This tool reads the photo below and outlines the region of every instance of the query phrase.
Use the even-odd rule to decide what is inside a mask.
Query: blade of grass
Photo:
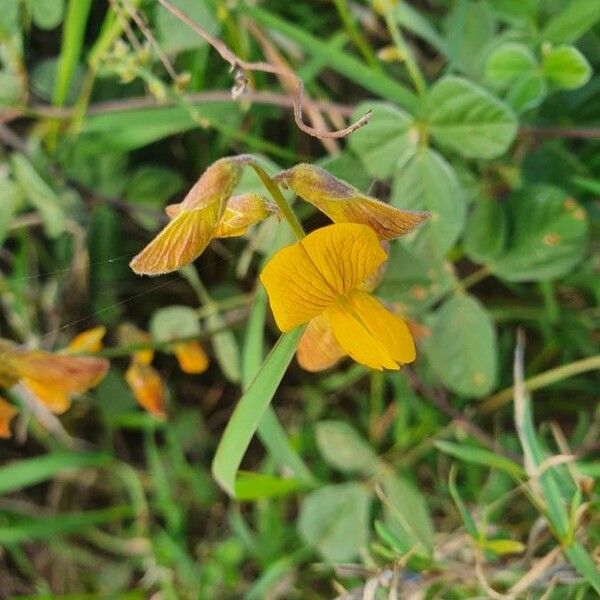
[[[235,478],[244,455],[256,430],[284,375],[287,368],[293,357],[304,327],[299,327],[281,336],[263,363],[259,371],[243,395],[232,415],[224,432],[216,452],[212,465],[212,473],[218,483],[233,498],[235,494]]]
[[[257,433],[262,443],[279,466],[286,467],[300,480],[306,483],[314,483],[315,479],[292,446],[272,407],[268,406],[258,426]],[[264,355],[264,328],[267,306],[267,297],[264,288],[260,287],[257,292],[254,305],[250,316],[244,344],[242,362],[242,380],[244,388],[248,387],[259,369]]]
[[[65,452],[55,452],[50,454],[33,458],[19,460],[0,468],[0,495],[4,494],[46,481],[62,471],[72,469],[79,469],[93,467],[97,468],[106,466],[112,462],[111,456],[103,453],[94,453],[88,454]]]
[[[418,105],[418,100],[415,94],[403,85],[379,71],[372,68],[345,52],[336,50],[331,45],[321,41],[309,33],[300,28],[261,8],[242,3],[237,9],[254,19],[264,27],[271,28],[283,34],[302,46],[305,51],[312,55],[326,56],[330,67],[371,92],[400,105],[410,111],[414,111]]]
[[[450,494],[456,505],[462,519],[465,527],[470,536],[475,540],[478,540],[479,536],[477,527],[460,494],[456,485],[456,467],[453,465],[450,471],[449,482],[448,482]]]
[[[34,539],[46,539],[76,533],[104,523],[108,523],[134,516],[134,510],[128,506],[117,506],[112,508],[40,517],[28,517],[18,516],[7,526],[0,527],[0,544],[10,544],[19,543]]]

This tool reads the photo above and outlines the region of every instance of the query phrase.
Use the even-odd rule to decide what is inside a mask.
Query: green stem
[[[547,386],[567,378],[592,370],[600,369],[600,354],[594,356],[560,366],[530,378],[524,381],[525,389],[530,392]],[[510,401],[513,396],[514,391],[514,387],[512,386],[491,396],[483,403],[479,406],[478,411],[485,414],[493,411]]]
[[[248,164],[253,168],[267,189],[280,210],[282,215],[288,223],[293,232],[300,241],[306,235],[301,224],[276,184],[263,168],[255,162]]]
[[[480,282],[480,281],[484,279],[491,274],[491,270],[488,266],[484,266],[479,269],[466,277],[460,281],[460,287],[465,290]]]
[[[424,78],[413,55],[405,41],[394,17],[391,5],[389,0],[384,0],[383,5],[384,16],[388,30],[396,47],[404,59],[407,70],[410,77],[417,92],[421,96],[425,95],[426,88],[426,83]]]
[[[366,62],[372,67],[380,71],[381,67],[373,51],[357,27],[347,5],[347,0],[333,0],[339,16],[349,37],[361,53]]]

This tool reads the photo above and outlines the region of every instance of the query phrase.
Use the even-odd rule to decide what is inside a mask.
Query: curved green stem
[[[250,162],[249,164],[257,174],[267,189],[280,210],[282,215],[288,223],[293,232],[300,241],[305,235],[303,227],[276,184],[263,168],[255,162]]]

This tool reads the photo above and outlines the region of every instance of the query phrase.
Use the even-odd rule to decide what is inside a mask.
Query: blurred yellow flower
[[[90,329],[85,330],[74,337],[65,349],[64,352],[68,354],[82,353],[87,352],[91,353],[98,352],[102,349],[102,341],[106,333],[106,328],[103,326],[98,326]]]
[[[8,402],[2,397],[0,395],[0,438],[6,439],[11,437],[10,423],[14,417],[18,414],[18,410],[14,406]]]
[[[316,230],[298,242],[279,251],[268,263],[259,277],[267,291],[271,307],[278,326],[282,331],[289,331],[302,324],[310,323],[305,335],[314,340],[321,338],[320,349],[314,352],[316,362],[333,359],[334,354],[347,354],[357,362],[378,370],[388,369],[396,370],[415,359],[414,341],[404,321],[385,308],[379,301],[364,289],[363,283],[370,280],[387,258],[375,231],[366,225],[351,223],[339,223]],[[327,339],[320,334],[329,327],[334,339]],[[323,354],[320,360],[316,353]]]
[[[0,340],[0,370],[4,386],[8,383],[13,384],[20,381],[43,403],[54,413],[61,414],[71,406],[71,395],[80,394],[97,385],[105,376],[109,367],[108,361],[102,358],[69,356],[51,353],[40,350],[25,350],[9,340]]]
[[[151,365],[141,363],[133,359],[125,374],[125,379],[139,405],[156,417],[163,420],[166,416],[164,407],[165,403],[165,387],[162,378],[156,369]]]
[[[209,363],[208,356],[198,341],[194,340],[183,342],[173,344],[172,349],[176,357],[181,370],[186,373],[191,374],[197,374],[202,373],[207,370]]]

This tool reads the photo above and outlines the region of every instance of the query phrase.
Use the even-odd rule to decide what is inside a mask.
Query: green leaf
[[[412,6],[405,2],[400,2],[395,5],[394,11],[394,15],[397,21],[401,26],[414,33],[426,41],[443,55],[448,55],[448,49],[447,44],[434,27],[428,18],[424,16]]]
[[[213,475],[221,487],[230,495],[234,496],[236,474],[249,444],[255,432],[266,409],[269,405],[294,355],[304,328],[300,327],[292,331],[282,335],[265,360],[260,369],[238,403],[229,421],[218,446],[212,465]]]
[[[424,146],[399,166],[394,179],[391,197],[392,203],[400,208],[427,210],[432,213],[432,217],[420,227],[414,236],[414,242],[418,248],[428,247],[438,255],[443,255],[454,245],[463,228],[466,211],[466,199],[455,172],[439,153]]]
[[[494,50],[488,58],[485,67],[485,78],[491,84],[500,87],[505,87],[522,76],[531,74],[537,67],[537,62],[535,57],[529,48],[523,44],[512,42],[507,42]]]
[[[584,56],[575,48],[571,46],[559,46],[549,50],[544,54],[542,63],[543,67],[543,73],[550,82],[556,86],[563,89],[576,89],[586,84],[592,76],[592,70],[590,65]]]
[[[456,505],[464,524],[466,530],[471,537],[476,540],[479,538],[477,527],[460,494],[456,485],[456,469],[454,465],[451,468],[449,478],[449,492]]]
[[[8,172],[0,170],[0,246],[2,246],[7,235],[14,215],[16,213],[20,198],[19,191],[13,180],[9,177]]]
[[[113,461],[108,454],[98,453],[81,453],[57,451],[52,453],[32,458],[17,460],[0,467],[0,495],[40,483],[52,478],[62,472],[77,469],[104,467]]]
[[[521,479],[526,476],[524,469],[518,464],[511,460],[501,455],[482,448],[465,444],[457,444],[443,440],[439,440],[434,443],[437,448],[443,452],[449,455],[469,463],[478,464],[499,470],[515,478]]]
[[[482,397],[492,389],[496,379],[497,359],[496,335],[491,317],[478,300],[465,294],[458,294],[446,301],[436,313],[431,324],[432,333],[423,343],[433,369],[447,387],[465,396]]]
[[[415,151],[419,136],[413,118],[408,113],[388,104],[380,102],[361,103],[353,113],[353,118],[359,118],[369,110],[374,110],[368,125],[356,131],[348,138],[350,146],[360,159],[369,174],[375,178],[386,179],[393,174],[399,162],[402,162],[407,154],[411,154]]]
[[[465,79],[450,76],[437,81],[427,94],[428,113],[427,121],[431,135],[440,144],[453,150],[464,157],[487,159],[499,156],[507,150],[516,135],[517,122],[509,107],[484,89]]]
[[[441,299],[455,285],[455,277],[452,269],[448,268],[442,257],[437,256],[431,251],[417,252],[410,248],[404,242],[396,242],[392,246],[384,280],[377,290],[377,295],[400,305],[401,309],[410,314],[420,314],[424,312]]]
[[[379,459],[368,443],[364,441],[352,427],[344,421],[320,421],[315,428],[315,435],[318,448],[325,461],[338,470],[345,472],[356,472],[368,476],[374,473],[378,465]]]
[[[303,488],[306,484],[296,479],[288,478],[280,478],[269,474],[240,471],[235,483],[235,496],[238,501],[252,501],[265,498],[281,497],[297,491]]]
[[[433,550],[434,540],[434,532],[431,517],[427,508],[428,504],[426,498],[408,481],[395,475],[390,469],[386,468],[381,470],[378,476],[378,480],[383,489],[385,522],[386,526],[394,536],[402,545],[403,552],[410,552],[414,547],[419,555],[430,556]]]
[[[564,10],[549,20],[541,34],[542,40],[557,43],[573,43],[600,20],[600,3],[594,0],[570,0],[565,6]]]
[[[489,266],[498,277],[511,281],[535,281],[555,279],[569,272],[584,254],[587,240],[588,223],[586,212],[574,199],[568,198],[562,190],[548,186],[533,186],[513,194],[508,202],[507,209],[509,232],[506,250],[494,260],[490,261]]]
[[[206,324],[210,330],[223,329],[211,337],[211,340],[215,355],[223,373],[230,382],[235,383],[240,382],[240,360],[238,343],[234,334],[231,330],[226,328],[226,322],[220,313],[213,313],[206,318]]]
[[[21,187],[28,202],[38,210],[43,221],[45,230],[49,237],[58,237],[65,229],[66,216],[63,209],[61,200],[58,195],[39,174],[29,160],[20,154],[13,154],[11,158],[14,178]]]
[[[126,518],[134,517],[134,509],[129,506],[118,506],[106,509],[92,510],[84,512],[77,512],[51,516],[37,517],[11,516],[8,526],[0,526],[0,544],[11,544],[22,543],[34,539],[48,539],[81,532],[105,523],[111,523]]]
[[[38,28],[48,30],[56,28],[61,22],[64,9],[64,0],[28,0],[28,5],[33,21]]]
[[[501,19],[513,24],[521,24],[525,21],[534,21],[537,11],[537,0],[493,0],[490,5],[493,12]]]
[[[369,532],[369,509],[371,497],[364,487],[357,483],[350,482],[341,484],[325,486],[307,495],[302,501],[298,521],[298,530],[305,542],[316,549],[326,561],[332,563],[347,562],[356,558],[361,548],[367,547]]]
[[[493,539],[491,540],[484,540],[479,543],[480,547],[486,550],[489,550],[500,556],[503,556],[511,554],[519,554],[525,551],[526,547],[523,543],[515,540],[505,539]]]
[[[198,336],[201,330],[198,316],[195,310],[187,306],[181,305],[173,305],[159,309],[153,313],[150,323],[150,331],[153,338],[158,341],[163,342],[168,342],[174,339]]]
[[[578,542],[575,542],[570,545],[566,546],[563,550],[569,561],[575,568],[587,581],[600,596],[600,573],[594,560],[582,544]]]
[[[483,196],[477,202],[467,220],[463,242],[463,247],[467,256],[476,262],[485,262],[499,255],[503,250],[505,246],[507,231],[506,217],[501,205],[498,201]]]
[[[547,93],[547,86],[545,78],[539,73],[536,72],[530,75],[525,75],[514,82],[508,90],[505,99],[516,112],[522,113],[541,104]]]
[[[165,8],[157,3],[155,15],[158,39],[163,50],[168,53],[174,53],[199,47],[206,44],[203,38],[173,15]],[[209,34],[215,36],[220,31],[220,25],[211,12],[209,3],[204,0],[171,0],[171,2],[193,21],[197,22]]]
[[[474,79],[478,78],[481,72],[486,54],[487,47],[494,38],[496,27],[494,15],[486,1],[464,0],[458,0],[454,4],[447,21],[448,56],[452,67],[465,73]]]

